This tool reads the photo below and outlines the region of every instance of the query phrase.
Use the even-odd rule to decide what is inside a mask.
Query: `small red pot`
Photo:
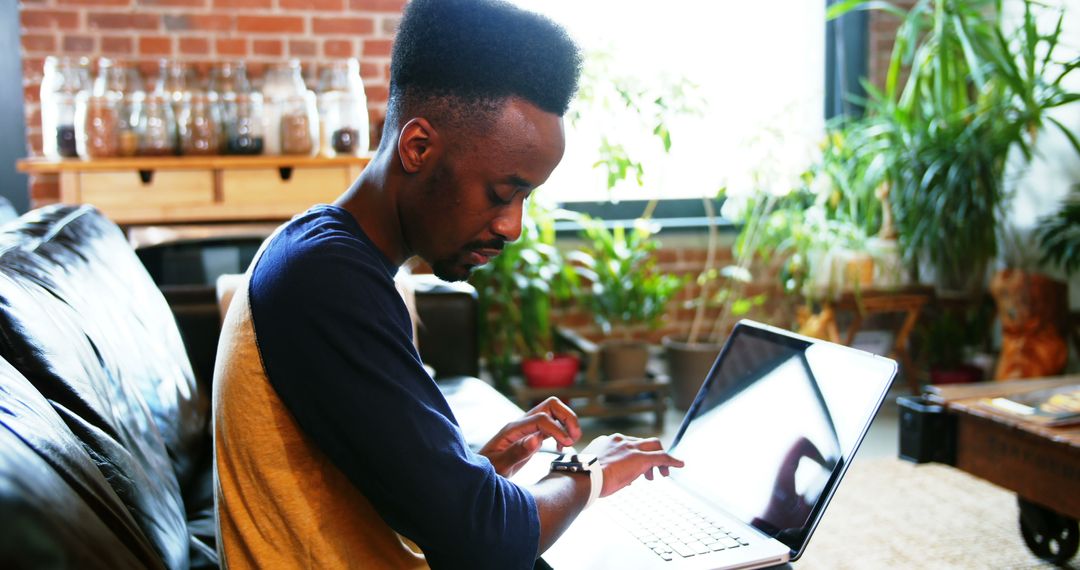
[[[540,358],[524,359],[521,364],[522,372],[528,386],[536,388],[559,388],[573,385],[579,370],[580,363],[577,357],[572,355],[556,355],[550,359]]]
[[[983,381],[983,369],[972,365],[963,364],[954,368],[942,369],[930,369],[930,384],[936,384],[976,383]]]

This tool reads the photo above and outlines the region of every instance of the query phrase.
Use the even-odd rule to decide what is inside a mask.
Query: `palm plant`
[[[919,0],[908,13],[884,3],[851,0],[835,6],[830,12],[832,18],[857,7],[882,7],[903,16],[883,90],[866,85],[870,97],[867,126],[880,143],[872,145],[888,182],[902,246],[910,264],[924,258],[934,267],[944,288],[961,289],[981,285],[987,261],[997,255],[999,225],[1008,193],[1004,178],[1007,156],[1017,149],[1026,161],[1032,158],[1032,146],[1040,128],[1047,122],[1061,130],[1080,153],[1080,143],[1064,125],[1046,114],[1048,110],[1076,101],[1080,96],[1064,88],[1062,80],[1080,64],[1078,59],[1063,63],[1053,60],[1063,30],[1061,13],[1053,30],[1045,32],[1038,28],[1032,0],[1024,0],[1022,24],[1012,33],[1005,28],[1000,0]]]

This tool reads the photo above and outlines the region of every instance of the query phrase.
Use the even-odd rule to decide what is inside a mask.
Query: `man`
[[[581,55],[562,29],[545,19],[495,0],[414,0],[406,9],[394,47],[386,125],[378,151],[359,179],[332,205],[317,206],[288,223],[269,239],[249,270],[248,285],[237,293],[224,326],[215,376],[215,449],[219,547],[225,564],[232,567],[419,567],[529,568],[593,497],[610,495],[639,477],[682,464],[664,452],[657,441],[616,436],[599,438],[586,449],[600,458],[589,475],[555,472],[526,489],[507,480],[550,436],[561,446],[575,443],[581,432],[572,410],[552,398],[503,430],[477,454],[468,450],[454,417],[413,347],[408,313],[392,282],[399,265],[414,255],[428,261],[441,279],[461,280],[519,236],[524,201],[561,161],[564,145],[562,117],[578,82]]]

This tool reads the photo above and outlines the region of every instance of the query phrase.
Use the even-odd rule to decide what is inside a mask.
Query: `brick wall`
[[[267,64],[297,57],[310,69],[313,63],[351,57],[359,58],[367,93],[372,125],[381,125],[388,93],[390,49],[405,0],[22,0],[20,7],[21,48],[29,156],[41,155],[39,88],[44,60],[47,55],[100,56],[139,62],[146,72],[154,72],[158,58],[168,57],[194,63],[205,71],[211,61],[244,60],[253,76],[259,76]],[[33,207],[57,201],[59,195],[56,176],[35,176],[30,180],[30,196]]]
[[[881,10],[870,10],[869,15],[869,33],[868,37],[869,61],[868,70],[869,78],[873,84],[879,87],[884,86],[897,30],[901,22],[901,18]],[[892,3],[905,10],[909,10],[915,4],[915,0],[898,0]]]

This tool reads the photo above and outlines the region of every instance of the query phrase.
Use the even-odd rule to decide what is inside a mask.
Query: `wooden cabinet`
[[[50,161],[41,159],[29,159],[18,162],[19,171],[35,174],[59,173],[61,201],[68,203],[85,203],[94,205],[118,224],[130,225],[228,221],[285,220],[315,204],[331,202],[347,189],[370,159],[366,157],[289,157],[285,156],[245,157],[222,156],[218,157],[185,157]]]

